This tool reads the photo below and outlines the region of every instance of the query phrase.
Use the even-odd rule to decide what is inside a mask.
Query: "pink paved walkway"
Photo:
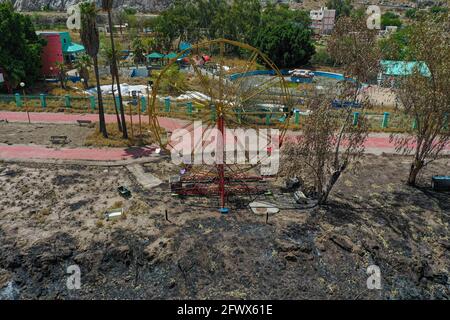
[[[0,159],[29,159],[33,158],[44,159],[96,160],[99,161],[111,161],[145,157],[150,155],[153,150],[152,148],[61,148],[55,149],[44,146],[14,145],[0,145]],[[35,113],[30,113],[31,122],[42,123],[76,123],[76,120],[90,120],[94,122],[98,121],[98,115],[94,114],[73,114],[39,112]],[[390,153],[395,153],[394,145],[389,140],[389,134],[383,133],[376,133],[370,135],[365,144],[366,151],[372,153],[379,154],[383,152]],[[4,119],[12,122],[28,122],[27,114],[23,112],[18,112],[0,111],[0,119]],[[170,131],[184,126],[189,122],[184,120],[165,118],[159,118],[159,122],[162,127]],[[116,122],[116,115],[105,114],[106,122]],[[144,123],[148,123],[148,118],[146,115],[141,118]],[[445,153],[450,154],[450,146],[446,146]],[[133,116],[133,121],[138,121],[138,116]],[[127,116],[128,121],[130,116]]]
[[[105,148],[101,149],[89,148],[65,148],[55,149],[44,146],[18,145],[0,145],[0,159],[51,159],[74,160],[110,161],[134,159],[150,156],[155,149],[156,148],[150,147],[116,148]]]

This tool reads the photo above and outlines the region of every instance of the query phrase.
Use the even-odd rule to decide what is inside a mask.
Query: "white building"
[[[322,6],[320,10],[310,10],[310,17],[312,21],[312,28],[316,34],[330,34],[334,28],[335,22],[335,18],[336,14],[335,10],[330,10]]]

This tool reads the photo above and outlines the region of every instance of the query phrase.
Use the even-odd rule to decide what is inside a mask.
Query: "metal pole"
[[[31,124],[31,122],[29,112],[29,108],[26,104],[25,91],[25,89],[23,89],[24,103],[26,107],[27,116],[28,120],[28,123]]]
[[[222,157],[222,162],[217,165],[218,166],[219,182],[219,193],[221,205],[221,209],[225,208],[225,184],[224,171],[223,156]],[[223,155],[224,153],[224,140],[225,136],[224,131],[224,118],[222,113],[220,113],[218,119],[218,128],[220,132],[221,138],[221,142],[219,139],[219,143],[217,153],[221,153]]]
[[[137,96],[138,102],[138,113],[139,123],[139,127],[140,139],[142,139],[142,130],[141,113],[141,98],[139,92]]]
[[[134,139],[134,131],[133,126],[132,111],[132,104],[130,104],[130,115],[131,131],[132,139]]]

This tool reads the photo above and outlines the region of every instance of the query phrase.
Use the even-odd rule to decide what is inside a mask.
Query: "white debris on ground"
[[[136,91],[146,95],[147,93],[147,85],[129,85],[125,83],[121,84],[121,92],[122,96],[130,96],[133,91]],[[103,94],[108,95],[112,95],[113,90],[116,96],[118,92],[117,85],[114,85],[113,89],[111,85],[103,85],[101,86],[100,86],[102,93]],[[96,86],[85,91],[86,94],[95,95],[97,92]]]
[[[187,92],[177,97],[170,97],[171,100],[181,101],[186,100],[190,100],[194,99],[195,100],[208,101],[212,100],[210,99],[212,98],[207,95],[197,91],[187,91]]]
[[[112,220],[116,219],[121,218],[124,212],[124,209],[122,208],[114,208],[116,209],[112,209],[106,212],[105,215],[106,220]]]
[[[254,214],[273,214],[277,213],[281,210],[273,204],[268,202],[258,201],[254,201],[249,204],[249,206]]]

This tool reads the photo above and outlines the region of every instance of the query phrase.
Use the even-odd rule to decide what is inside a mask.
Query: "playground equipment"
[[[257,49],[245,44],[224,39],[219,39],[194,45],[178,53],[162,71],[153,86],[150,105],[148,109],[150,128],[160,146],[173,154],[178,152],[179,143],[168,136],[163,134],[159,122],[161,116],[171,114],[170,98],[160,99],[165,94],[177,95],[179,99],[186,101],[190,121],[182,129],[191,139],[186,147],[190,152],[188,160],[183,162],[180,176],[171,178],[172,193],[185,196],[206,196],[219,198],[220,212],[228,213],[227,200],[230,196],[247,196],[264,193],[263,176],[258,170],[262,168],[261,164],[271,157],[281,145],[292,114],[292,102],[283,76],[278,68],[264,55]],[[238,141],[237,137],[230,138],[227,133],[234,129],[240,129],[246,132],[253,130],[261,137],[261,129],[270,129],[263,132],[264,137],[255,144]],[[173,66],[180,57],[188,64],[184,69],[186,81],[168,89],[167,84],[173,82]],[[231,163],[230,159],[235,157],[235,148],[230,156],[230,145],[245,151],[245,163]],[[204,162],[204,150],[211,146],[215,147],[214,152],[215,160],[213,164]],[[258,73],[263,64],[272,76],[257,77]],[[199,62],[203,56],[208,56],[208,68]],[[232,77],[237,74],[248,74],[254,72],[255,77]],[[195,140],[196,130],[201,130],[201,139]],[[276,128],[280,133],[274,137],[271,132]],[[258,147],[256,154],[247,149]],[[246,59],[236,59],[237,53]],[[200,127],[192,121],[201,121]]]

